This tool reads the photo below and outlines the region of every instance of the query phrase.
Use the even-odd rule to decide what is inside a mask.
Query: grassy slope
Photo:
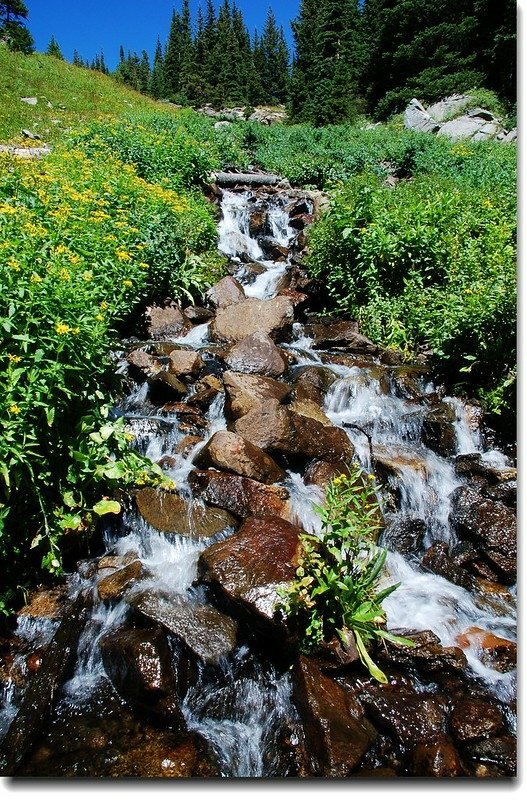
[[[158,109],[171,113],[171,109],[124,86],[113,79],[95,71],[75,67],[70,64],[45,55],[35,54],[29,57],[8,52],[4,45],[0,45],[0,142],[11,142],[20,141],[21,129],[26,128],[38,134],[45,140],[52,143],[59,140],[63,132],[73,126],[96,119],[126,117],[129,113]],[[20,101],[20,97],[38,97],[38,104],[32,107]]]

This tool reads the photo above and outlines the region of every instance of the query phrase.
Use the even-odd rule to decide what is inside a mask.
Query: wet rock
[[[127,355],[127,360],[131,367],[135,369],[135,371],[147,378],[151,377],[158,373],[162,368],[162,365],[156,357],[140,349],[133,351]]]
[[[429,409],[424,416],[421,434],[423,444],[442,456],[447,457],[453,454],[456,449],[455,414],[454,409],[449,405],[444,403],[437,407]]]
[[[284,487],[276,486],[269,486],[249,478],[209,469],[208,471],[195,471],[190,474],[189,479],[193,488],[206,503],[224,509],[241,518],[266,516],[270,514],[285,518],[289,517],[289,507],[287,501],[290,493]]]
[[[181,535],[202,538],[208,538],[237,524],[235,518],[224,510],[209,508],[198,503],[190,503],[174,493],[161,492],[149,487],[138,491],[135,496],[136,503],[141,516],[153,527],[160,531],[176,533]]]
[[[329,349],[337,347],[345,348],[348,352],[376,354],[379,348],[372,342],[358,332],[358,324],[355,322],[335,322],[326,324],[310,324],[305,326],[304,330],[306,335],[314,339],[313,347],[316,349]]]
[[[192,733],[187,736],[183,742],[173,741],[174,737],[167,734],[161,736],[156,730],[156,735],[129,748],[115,757],[108,769],[108,778],[149,778],[156,779],[165,778],[172,779],[221,777],[218,769],[205,749],[199,735]]]
[[[356,770],[365,754],[375,739],[376,732],[372,725],[365,719],[360,707],[337,682],[323,673],[314,659],[301,656],[294,665],[293,678],[293,699],[303,725],[306,740],[307,750],[311,757],[313,774],[317,776],[340,778],[348,776]]]
[[[466,537],[476,542],[479,550],[492,567],[497,570],[505,582],[510,583],[516,579],[516,515],[509,507],[500,502],[487,499],[469,487],[463,486],[454,491],[452,495],[452,510],[451,519],[457,533],[462,537]]]
[[[147,330],[149,338],[156,340],[183,336],[192,328],[192,324],[182,311],[180,307],[173,302],[165,306],[151,306],[146,311]]]
[[[462,649],[475,648],[479,656],[484,664],[500,672],[505,673],[514,669],[516,665],[517,655],[517,646],[515,642],[498,636],[489,631],[476,626],[472,626],[456,637],[456,642]]]
[[[468,572],[454,562],[454,560],[450,557],[448,545],[443,542],[435,542],[426,552],[421,562],[422,567],[432,572],[445,578],[455,584],[466,588],[470,588],[472,583],[471,578]]]
[[[469,755],[476,760],[485,764],[494,765],[504,774],[510,776],[516,775],[517,769],[517,746],[515,737],[511,736],[501,736],[475,742],[467,743],[466,748]]]
[[[280,243],[270,237],[264,236],[260,236],[258,239],[258,243],[264,252],[267,259],[276,262],[282,262],[286,260],[289,253],[287,247],[279,244]]]
[[[471,454],[465,454],[457,456],[455,460],[455,468],[457,474],[470,477],[477,476],[481,476],[490,484],[498,484],[502,482],[516,481],[517,477],[517,470],[511,467],[505,468],[496,468],[483,459],[481,453],[475,453]]]
[[[277,297],[270,300],[258,300],[254,298],[249,298],[241,302],[223,309],[219,309],[211,326],[211,337],[214,341],[239,342],[254,333],[259,332],[267,334],[274,340],[278,338],[284,340],[290,333],[294,319],[294,307],[287,298]]]
[[[174,375],[180,378],[193,378],[198,376],[204,366],[203,360],[199,354],[190,350],[178,349],[172,351],[169,357],[169,372]]]
[[[386,480],[392,475],[398,476],[406,470],[411,470],[419,474],[424,478],[428,478],[428,465],[425,456],[402,445],[399,448],[375,444],[373,448],[373,453],[376,470],[380,475],[382,481]]]
[[[104,601],[113,600],[121,598],[130,587],[144,576],[142,561],[136,560],[116,571],[111,574],[101,579],[97,584],[97,588],[100,599]]]
[[[291,389],[289,385],[271,378],[264,377],[259,375],[247,375],[229,371],[223,374],[223,379],[226,392],[226,412],[229,417],[236,419],[244,416],[253,409],[257,408],[271,400],[276,400],[281,404],[290,393]]]
[[[275,609],[280,600],[278,588],[288,584],[294,579],[300,553],[300,528],[280,518],[268,516],[261,518],[247,520],[237,533],[205,550],[199,558],[198,569],[202,581],[212,589],[215,596],[228,604],[231,612],[249,622],[251,626],[256,625],[266,633],[283,639],[288,633],[281,616]]]
[[[252,238],[256,238],[264,233],[267,225],[268,214],[265,208],[260,207],[252,210],[249,217],[249,233]]]
[[[354,451],[351,443],[343,430],[335,427],[328,427],[313,419],[294,413],[274,400],[269,400],[265,405],[252,410],[234,424],[234,429],[237,433],[265,450],[329,461],[345,461],[351,459]]]
[[[199,306],[192,305],[184,309],[184,314],[193,324],[197,325],[205,323],[210,321],[214,316],[213,312],[209,309]]]
[[[337,379],[333,371],[327,367],[317,366],[306,366],[297,370],[295,374],[295,398],[300,401],[311,401],[316,403],[322,405],[328,390]]]
[[[406,398],[413,399],[418,399],[422,397],[423,393],[423,378],[427,371],[420,366],[406,365],[394,368],[392,374],[399,394]]]
[[[319,404],[310,400],[294,400],[289,406],[290,411],[296,414],[318,422],[325,427],[333,427],[333,424],[322,410]]]
[[[223,658],[231,654],[237,644],[237,623],[211,606],[191,602],[182,595],[142,592],[128,600],[131,606],[145,617],[158,623],[179,639],[193,656],[197,657],[204,664],[216,664]]]
[[[241,284],[237,279],[231,276],[226,276],[207,291],[205,296],[210,304],[216,309],[225,308],[240,302],[246,299],[245,293]]]
[[[504,725],[504,719],[500,710],[495,704],[476,698],[467,698],[457,702],[452,711],[450,719],[450,727],[456,739],[463,742],[486,739],[500,732]]]
[[[190,405],[195,405],[204,410],[208,409],[217,396],[225,392],[223,381],[214,375],[207,375],[194,385],[194,394],[187,398],[186,402]]]
[[[318,486],[324,491],[333,480],[344,472],[346,467],[345,462],[330,462],[319,460],[315,460],[309,464],[304,476],[304,482],[308,485],[314,484]]]
[[[97,563],[96,570],[99,572],[106,570],[119,570],[137,560],[139,557],[136,552],[131,550],[123,555],[113,555],[109,554],[100,558]]]
[[[226,360],[228,367],[235,372],[248,373],[267,376],[274,378],[280,377],[285,371],[286,363],[279,350],[269,336],[264,333],[257,332],[244,339],[230,350]]]
[[[60,587],[53,589],[38,589],[30,594],[30,602],[23,607],[18,613],[18,616],[23,616],[39,618],[45,618],[56,619],[62,616],[67,593],[64,587]]]
[[[46,651],[46,647],[40,647],[35,650],[27,656],[26,661],[26,666],[29,674],[32,675],[36,674],[42,666]]]
[[[237,434],[226,431],[217,431],[201,451],[195,461],[196,466],[204,468],[213,467],[219,470],[225,470],[267,484],[271,484],[281,480],[285,477],[285,473],[270,456],[247,440]]]
[[[179,454],[184,458],[188,458],[190,454],[194,449],[197,445],[203,442],[202,438],[198,436],[185,436],[178,444],[175,449],[175,453]]]
[[[443,647],[438,636],[431,631],[418,631],[398,630],[393,632],[414,641],[413,647],[387,641],[377,656],[381,660],[386,661],[400,668],[407,667],[416,669],[426,674],[443,673],[448,671],[459,672],[466,668],[467,662],[465,655],[460,647]]]
[[[422,519],[406,515],[391,518],[387,523],[382,536],[382,545],[392,552],[398,552],[404,555],[417,554],[422,550],[426,524]]]
[[[151,383],[150,397],[154,403],[162,404],[175,397],[179,398],[185,396],[188,391],[188,387],[175,375],[165,370],[162,370],[153,376]]]
[[[460,776],[464,774],[459,756],[453,742],[449,736],[444,733],[437,733],[432,738],[420,743],[414,748],[411,758],[413,775],[417,777],[447,778]]]
[[[446,719],[445,711],[442,706],[434,696],[399,690],[394,690],[390,687],[378,687],[361,694],[361,701],[365,707],[368,715],[378,727],[386,730],[404,744],[409,745],[424,741],[429,741],[431,737],[438,734],[444,730]]]

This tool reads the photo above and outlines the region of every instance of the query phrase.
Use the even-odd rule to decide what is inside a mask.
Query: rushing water
[[[389,466],[388,491],[379,498],[387,506],[390,493],[397,495],[397,508],[389,511],[425,521],[424,548],[439,540],[451,544],[456,540],[449,522],[450,495],[465,480],[456,474],[452,459],[442,458],[421,442],[425,405],[407,395],[395,372],[373,364],[349,367],[324,363],[300,324],[296,324],[293,341],[286,345],[297,366],[323,363],[337,378],[327,394],[325,411],[332,423],[346,431],[365,470],[373,470],[372,457]],[[216,669],[202,668],[184,698],[183,712],[189,728],[201,734],[209,743],[222,775],[252,777],[285,774],[278,742],[286,735],[294,741],[296,713],[291,701],[291,678],[243,647]],[[417,558],[390,552],[384,581],[400,583],[400,588],[385,601],[389,627],[433,630],[445,646],[455,645],[457,636],[472,625],[512,640],[515,626],[513,604],[504,600],[487,606],[482,598],[421,569]],[[211,543],[174,534],[160,534],[131,511],[119,530],[107,530],[107,550],[122,556],[133,551],[142,560],[146,575],[138,589],[167,596],[178,595],[198,604],[206,601],[193,587],[200,552]],[[155,462],[170,456],[166,472],[176,483],[180,494],[193,499],[188,477],[205,442],[198,443],[183,455],[176,452],[184,434],[178,430],[178,413],[150,411],[147,401],[148,384],[135,385],[120,408],[140,450]],[[251,192],[224,192],[218,248],[239,265],[238,276],[244,284],[244,263],[256,261],[263,270],[252,283],[244,285],[247,297],[270,298],[289,264],[269,262],[257,240],[250,235]],[[64,691],[69,710],[79,708],[108,681],[97,643],[122,625],[129,614],[129,605],[124,601],[110,604],[95,601],[94,612],[80,639],[76,668]],[[300,474],[289,471],[283,483],[290,492],[291,520],[312,533],[320,532],[320,521],[313,508],[323,500],[320,488],[306,485]],[[481,435],[470,427],[463,402],[455,398],[444,398],[453,409],[457,454],[480,453],[488,463],[501,468],[509,463],[502,453],[486,450]],[[514,695],[514,673],[502,674],[483,664],[475,646],[466,651],[470,668],[501,700],[508,701]],[[287,198],[271,194],[267,206],[267,233],[280,245],[289,247],[295,234],[288,224]],[[38,645],[53,635],[54,623],[32,622],[21,616],[17,635]],[[228,426],[220,394],[208,410],[206,439]],[[14,684],[3,693],[0,717],[0,734],[11,721],[20,698]],[[199,325],[175,341],[199,350],[207,345],[209,325]],[[422,377],[415,377],[421,398],[433,393],[435,388]]]

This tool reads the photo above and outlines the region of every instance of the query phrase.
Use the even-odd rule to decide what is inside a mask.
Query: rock
[[[304,482],[308,485],[317,485],[324,491],[326,490],[331,481],[346,471],[346,467],[345,462],[329,462],[321,460],[315,460],[309,464],[304,476]]]
[[[379,348],[372,342],[358,332],[358,324],[355,322],[335,322],[326,324],[309,324],[304,327],[304,331],[306,335],[314,339],[313,347],[316,349],[329,349],[337,347],[345,348],[347,352],[356,353],[361,353],[376,354]]]
[[[161,362],[154,356],[140,349],[133,351],[127,355],[127,360],[129,364],[145,377],[149,378],[157,374],[162,368]]]
[[[300,554],[300,541],[301,529],[282,519],[268,516],[256,519],[248,519],[237,533],[205,550],[199,558],[198,569],[202,581],[212,589],[215,595],[227,603],[234,614],[250,621],[251,626],[256,625],[266,633],[282,639],[288,634],[281,616],[275,609],[280,600],[277,590],[294,580]]]
[[[453,94],[433,104],[426,109],[426,113],[430,116],[437,122],[441,123],[453,117],[457,116],[465,110],[472,99],[470,96],[461,94]]]
[[[286,371],[286,362],[271,338],[266,333],[257,332],[247,337],[229,350],[226,362],[231,371],[248,373],[278,378]]]
[[[268,216],[267,210],[263,207],[259,207],[252,210],[249,217],[249,234],[252,238],[256,238],[265,232]]]
[[[246,299],[246,297],[242,286],[238,280],[230,276],[226,276],[207,291],[205,296],[210,304],[215,308],[224,308],[238,303]]]
[[[495,138],[503,129],[497,120],[491,123],[470,111],[469,113],[458,117],[443,124],[438,132],[438,135],[445,136],[452,141],[469,140],[480,141]]]
[[[205,468],[213,467],[219,470],[225,470],[267,484],[271,484],[282,480],[285,476],[284,471],[265,452],[237,434],[226,431],[217,431],[201,451],[195,461],[196,466]]]
[[[425,133],[437,133],[441,126],[434,120],[417,99],[413,98],[408,105],[404,113],[404,124],[406,128]]]
[[[186,395],[188,391],[188,387],[175,375],[164,369],[152,376],[151,381],[151,387],[150,396],[153,401],[158,404],[163,404],[176,397],[182,397]]]
[[[389,550],[393,552],[398,552],[404,555],[417,554],[422,550],[426,524],[422,519],[406,515],[398,515],[388,521],[382,535],[382,545]]]
[[[191,323],[182,311],[179,306],[174,303],[171,303],[165,306],[152,306],[147,309],[145,313],[147,324],[148,335],[151,339],[158,340],[162,340],[166,338],[179,337],[188,332],[192,327]]]
[[[404,446],[374,445],[373,450],[374,459],[376,470],[380,473],[382,481],[386,479],[391,475],[397,476],[407,470],[411,470],[419,474],[426,479],[428,476],[428,464],[425,455]]]
[[[190,733],[183,742],[174,741],[174,736],[166,733],[162,735],[156,730],[154,736],[144,737],[139,743],[120,753],[106,766],[107,772],[102,777],[127,779],[134,778],[152,779],[219,778],[220,774],[217,767],[205,750],[198,734]]]
[[[225,389],[222,380],[213,375],[207,375],[194,385],[194,394],[189,397],[186,402],[190,405],[196,405],[203,410],[208,409],[217,396],[224,393]]]
[[[516,555],[517,551],[516,536],[516,516],[513,510],[501,502],[485,498],[470,487],[463,486],[452,492],[452,506],[451,519],[457,533],[462,537],[466,537],[476,542],[483,556],[508,584],[516,580]]]
[[[300,401],[307,400],[323,405],[326,394],[329,389],[337,379],[335,373],[327,367],[319,366],[307,366],[299,368],[295,373],[295,398]]]
[[[376,732],[372,725],[366,720],[358,705],[351,700],[345,689],[334,680],[323,673],[312,658],[300,656],[294,665],[293,676],[293,700],[300,716],[303,725],[307,748],[311,758],[313,774],[319,777],[344,778],[354,772],[376,737]]]
[[[457,701],[450,716],[450,727],[457,740],[464,742],[486,739],[500,732],[504,725],[504,718],[499,708],[493,703],[476,698],[468,698]]]
[[[109,554],[102,557],[97,561],[96,571],[101,572],[105,570],[119,570],[135,561],[139,558],[137,552],[131,550],[123,555],[111,555]]]
[[[184,309],[184,314],[192,323],[197,325],[205,323],[211,320],[214,315],[212,311],[206,308],[192,305]]]
[[[474,453],[472,454],[463,454],[456,457],[455,462],[456,473],[460,475],[465,475],[470,477],[477,476],[481,476],[490,484],[498,484],[503,482],[516,481],[517,477],[517,470],[511,467],[501,468],[494,467],[482,458],[481,453]]]
[[[456,642],[462,649],[475,648],[482,662],[487,666],[499,672],[504,673],[511,671],[516,667],[517,653],[517,646],[515,642],[498,636],[487,630],[482,629],[476,626],[472,626],[456,637]]]
[[[289,254],[288,247],[282,245],[271,237],[265,236],[260,236],[258,239],[258,243],[267,259],[276,262],[282,262],[286,260]]]
[[[262,108],[258,108],[248,117],[248,121],[253,122],[257,122],[263,125],[269,125],[286,122],[287,116],[285,109],[270,109],[263,107]]]
[[[371,689],[361,695],[360,699],[374,723],[396,737],[402,744],[413,745],[419,742],[428,742],[433,736],[443,732],[446,720],[446,715],[441,705],[433,695],[419,694],[403,690],[394,690],[390,686]]]
[[[202,437],[188,435],[190,436],[186,436],[179,442],[174,451],[175,453],[181,455],[184,459],[188,458],[196,446],[200,444],[204,441]],[[171,465],[175,467],[175,464]]]
[[[233,124],[228,120],[220,120],[215,123],[214,124],[214,129],[217,130],[221,130],[227,128],[228,128]]]
[[[200,538],[208,538],[237,525],[236,520],[228,513],[224,511],[205,507],[198,503],[190,503],[177,495],[172,493],[161,492],[149,487],[140,490],[136,493],[135,498],[139,512],[150,525],[160,531]]]
[[[496,737],[476,742],[467,743],[466,750],[471,757],[479,762],[494,765],[507,776],[515,776],[517,769],[517,743],[515,737],[507,734],[506,736]]]
[[[472,581],[468,572],[454,562],[454,560],[450,557],[448,545],[444,542],[436,542],[427,550],[421,561],[421,566],[426,569],[445,578],[450,582],[468,589],[472,586]]]
[[[455,428],[455,421],[456,417],[453,407],[443,402],[441,405],[426,411],[423,421],[421,436],[423,444],[431,449],[443,457],[449,457],[455,453],[457,446],[457,440]]]
[[[270,300],[261,300],[250,298],[223,309],[219,309],[211,326],[211,337],[214,341],[239,342],[254,333],[258,332],[267,334],[274,339],[278,337],[284,339],[291,330],[294,319],[294,307],[287,298],[277,297]]]
[[[459,756],[454,744],[449,736],[444,733],[435,733],[432,738],[417,744],[412,753],[412,772],[415,777],[449,778],[459,776],[464,774]]]
[[[60,587],[53,589],[41,589],[31,593],[29,602],[18,612],[18,616],[25,617],[57,619],[62,616],[65,601],[67,593],[64,587]]]
[[[36,106],[38,103],[38,98],[36,97],[23,97],[19,99],[22,101],[21,102],[31,106]]]
[[[509,143],[516,142],[518,137],[517,130],[517,128],[514,128],[506,134],[503,140],[504,142]]]
[[[269,486],[249,478],[213,470],[206,471],[195,471],[190,474],[189,479],[193,488],[203,500],[211,505],[220,507],[241,518],[266,516],[270,514],[286,519],[289,515],[289,507],[287,503],[289,492],[284,487],[276,486]]]
[[[240,267],[238,264],[232,264],[235,272],[239,279],[244,281],[244,284],[253,284],[258,276],[266,272],[266,268],[262,264],[254,263],[247,263]]]
[[[237,433],[265,450],[310,458],[316,458],[328,461],[348,461],[353,457],[354,448],[344,431],[338,428],[325,426],[316,420],[294,413],[284,406],[280,406],[277,400],[269,400],[266,404],[252,410],[234,424],[234,429]]]
[[[323,411],[318,403],[310,400],[294,400],[288,407],[292,413],[317,421],[325,427],[332,427],[333,424]]]
[[[440,674],[450,671],[457,673],[464,670],[467,665],[467,659],[460,647],[442,647],[439,638],[431,631],[416,631],[398,630],[395,633],[411,640],[415,643],[415,647],[387,642],[378,656],[379,660],[386,661],[399,668],[407,667],[415,669],[426,674],[436,673]]]
[[[98,583],[97,588],[100,599],[104,601],[113,600],[121,598],[130,587],[144,576],[143,571],[143,566],[141,560],[136,560],[116,571],[111,574],[101,579]]]
[[[226,403],[225,410],[228,417],[236,419],[244,416],[252,410],[266,404],[272,399],[282,403],[290,393],[291,387],[287,384],[265,377],[257,375],[247,375],[229,371],[224,373],[223,378],[226,394]]]
[[[171,352],[169,357],[170,361],[168,369],[170,373],[178,377],[197,377],[204,367],[204,363],[199,353],[189,350],[179,349]]]
[[[237,623],[211,606],[192,602],[181,595],[143,592],[128,600],[133,608],[149,619],[157,622],[178,638],[195,657],[205,664],[217,665],[221,659],[231,655],[237,644]]]
[[[22,128],[21,133],[24,137],[32,140],[36,140],[41,141],[42,137],[35,133],[27,129],[23,129]]]

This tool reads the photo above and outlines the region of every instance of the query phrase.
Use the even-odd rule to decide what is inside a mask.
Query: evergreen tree
[[[29,13],[26,4],[21,0],[0,0],[0,42],[4,41],[7,45],[9,49],[27,54],[33,53],[34,45],[33,39],[26,25],[26,21]]]
[[[194,78],[194,43],[193,39],[189,0],[183,0],[181,20],[180,35],[179,74],[179,87],[180,101],[184,103],[188,102],[192,99]]]
[[[150,83],[151,73],[149,57],[147,51],[143,49],[140,61],[137,68],[137,76],[136,87],[138,91],[146,94],[148,92]]]
[[[86,65],[84,61],[77,50],[75,49],[74,48],[73,55],[73,59],[72,61],[73,65],[79,67],[84,68]]]
[[[316,50],[316,38],[319,21],[319,4],[321,0],[301,0],[299,15],[292,23],[292,28],[295,45],[295,54],[292,71],[290,95],[290,112],[293,119],[299,122],[311,120],[316,112],[314,93],[318,77],[316,69],[317,56],[319,55]]]
[[[46,50],[46,54],[54,57],[61,60],[64,60],[64,57],[62,53],[59,45],[54,36],[52,35],[51,39]]]
[[[264,29],[259,46],[262,52],[257,57],[261,59],[262,67],[262,83],[265,93],[265,102],[285,102],[288,89],[289,53],[282,28],[278,28],[272,9],[269,7]]]
[[[168,95],[172,100],[177,96],[180,90],[180,59],[182,39],[181,32],[181,17],[174,9],[171,23],[164,64],[165,80],[165,87]]]
[[[149,92],[155,99],[163,99],[166,95],[164,58],[161,43],[158,37],[154,59],[153,66],[150,79]]]

